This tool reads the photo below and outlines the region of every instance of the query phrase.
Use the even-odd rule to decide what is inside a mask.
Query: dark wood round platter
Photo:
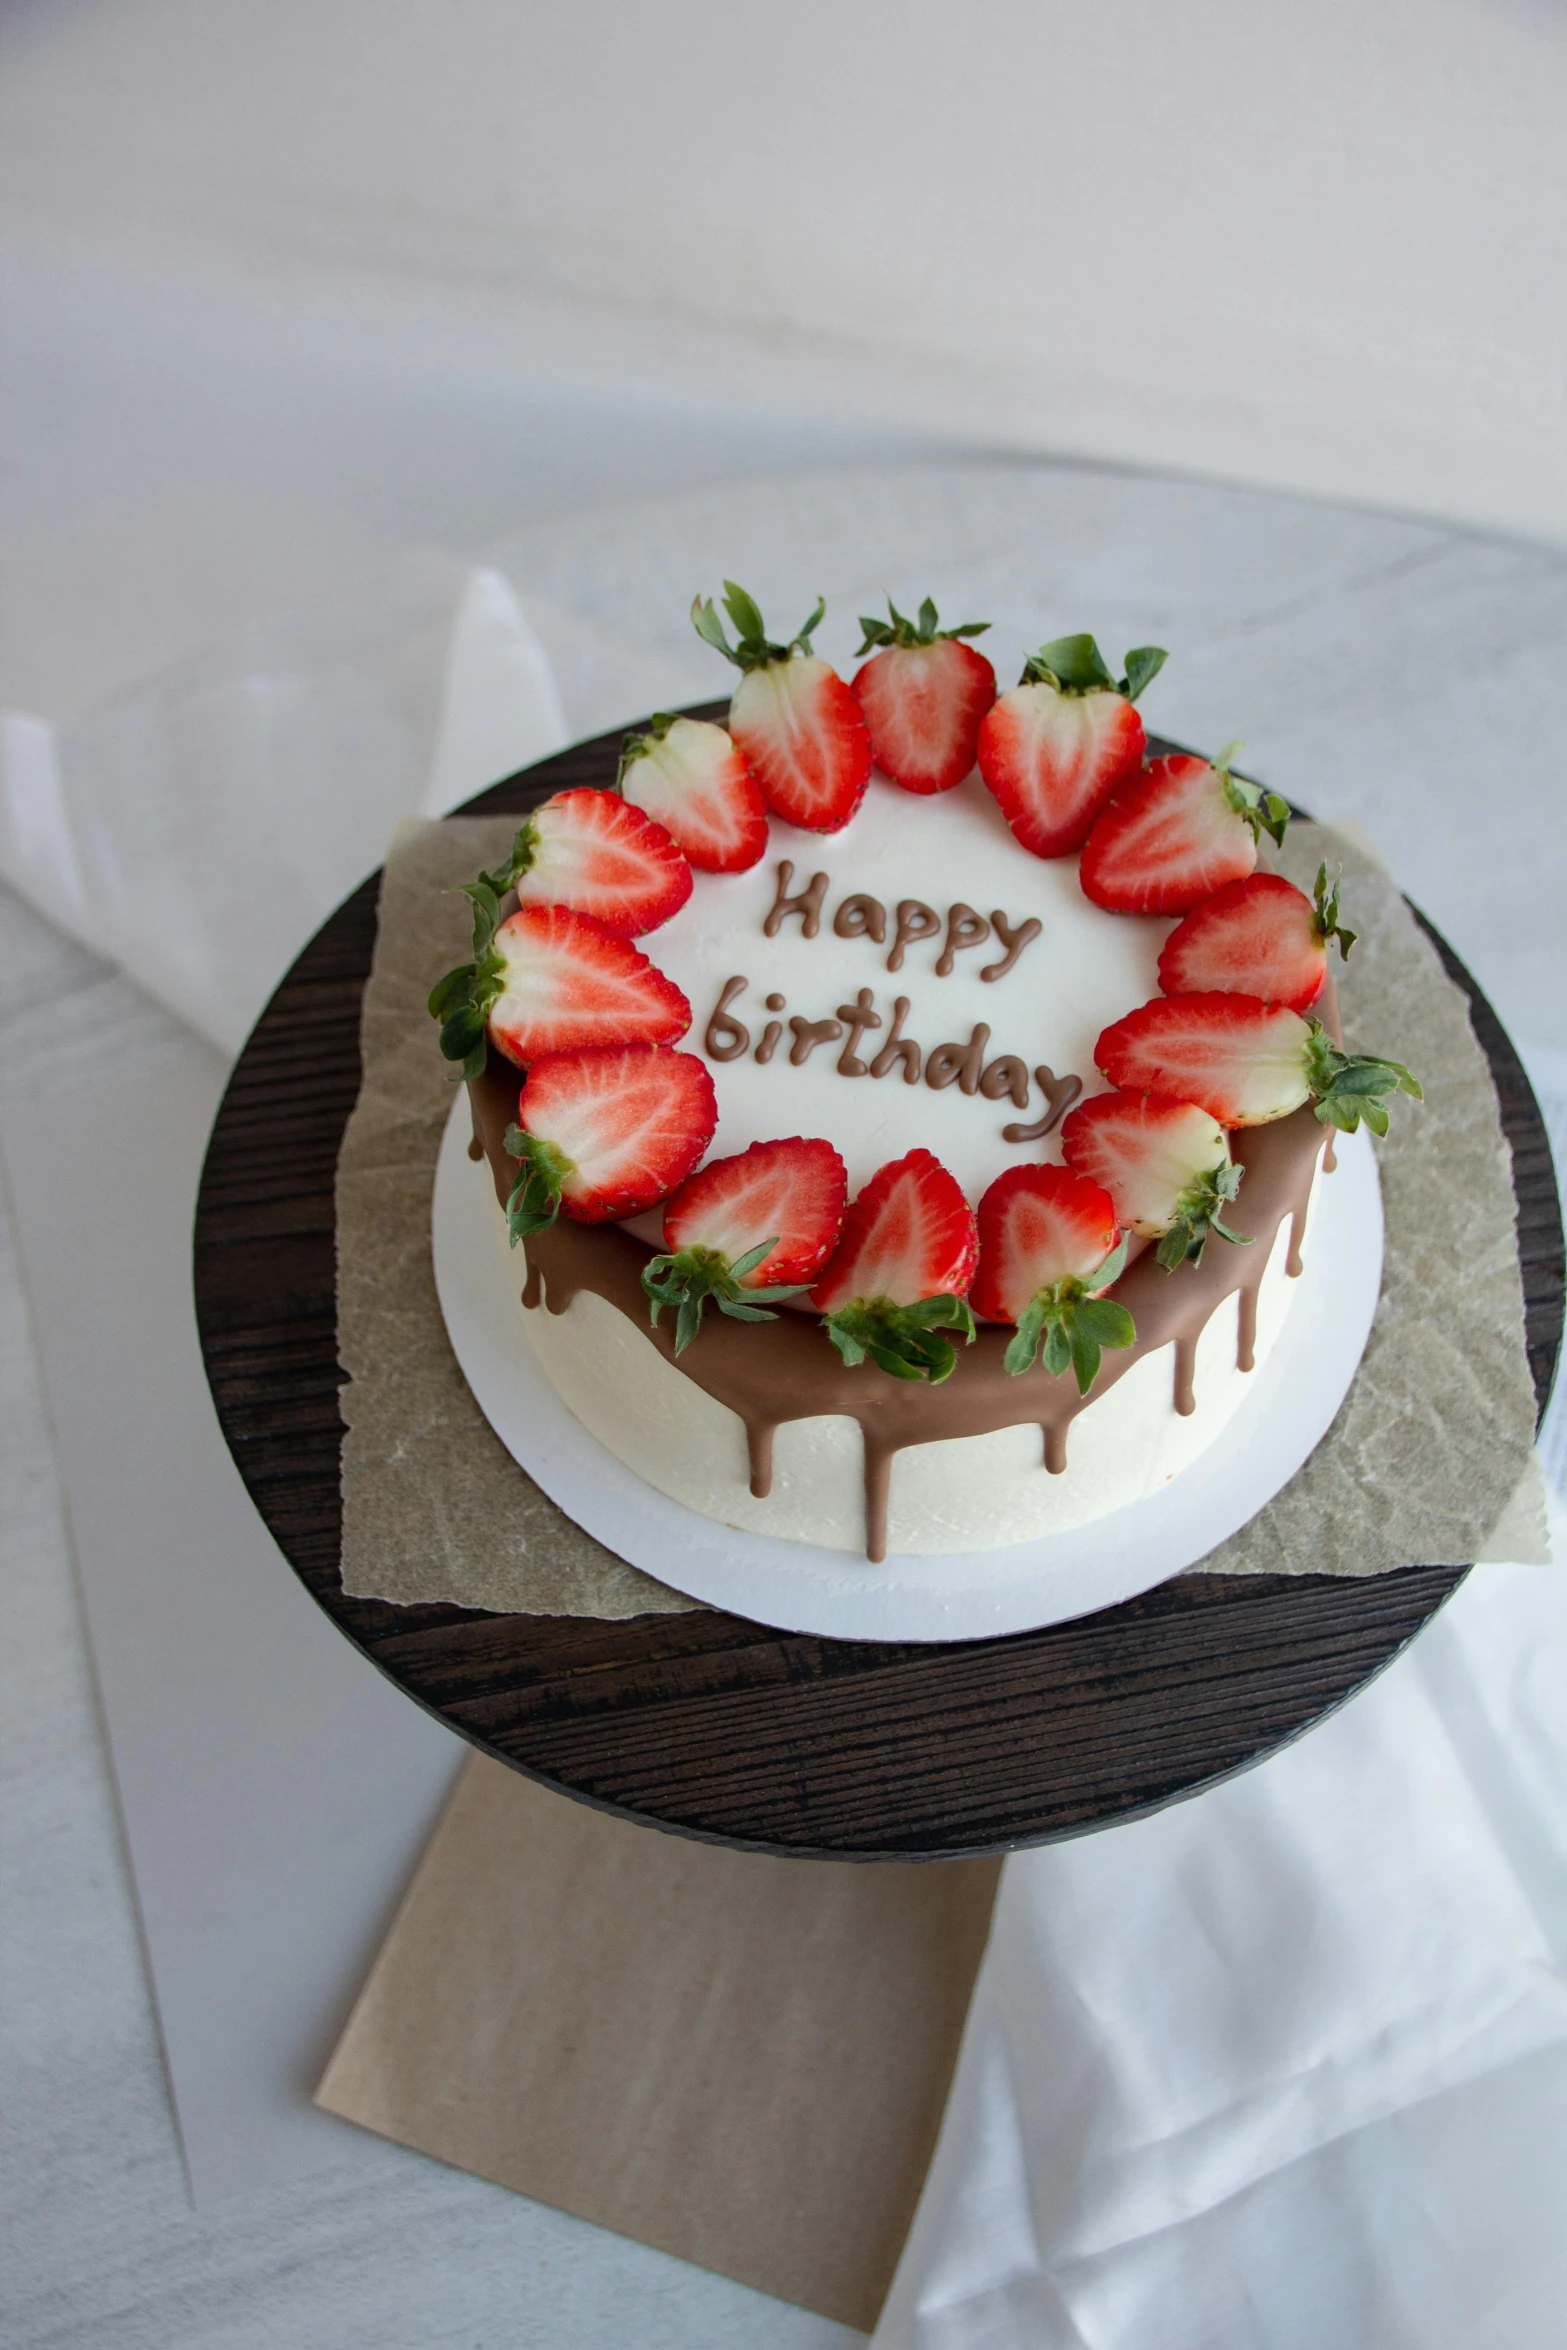
[[[959,1644],[847,1642],[787,1633],[711,1611],[600,1622],[349,1599],[339,1581],[339,1370],[335,1348],[333,1181],[339,1144],[359,1086],[359,1003],[374,947],[378,875],[340,907],[299,957],[262,1016],[233,1073],[210,1140],[195,1222],[195,1291],[203,1356],[222,1427],[250,1494],[287,1558],[337,1626],[409,1695],[485,1751],[570,1795],[655,1826],[776,1853],[859,1859],[960,1857],[1046,1842],[1144,1815],[1257,1762],[1322,1718],[1398,1654],[1456,1587],[1465,1569],[1415,1567],[1374,1578],[1181,1576],[1120,1607],[1032,1633]],[[1518,1057],[1476,984],[1433,931],[1445,968],[1468,995],[1512,1149],[1531,1370],[1542,1411],[1561,1346],[1563,1230],[1545,1130]],[[612,779],[620,733],[579,745],[488,790],[467,813],[520,812],[561,787]]]

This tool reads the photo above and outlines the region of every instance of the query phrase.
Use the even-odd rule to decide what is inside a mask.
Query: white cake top
[[[709,1157],[730,1156],[755,1141],[796,1134],[828,1137],[845,1157],[852,1196],[882,1164],[923,1145],[950,1170],[973,1203],[1007,1165],[1059,1157],[1059,1114],[1047,1138],[1005,1140],[1004,1127],[1037,1125],[1053,1108],[1037,1071],[1079,1078],[1084,1093],[1104,1091],[1091,1055],[1102,1028],[1158,993],[1157,958],[1172,922],[1105,913],[1082,896],[1075,857],[1043,861],[1019,846],[977,775],[940,797],[911,796],[875,773],[857,815],[839,832],[823,836],[771,819],[769,851],[758,866],[740,875],[695,874],[691,900],[641,945],[690,998],[694,1023],[681,1048],[701,1054],[715,1079],[719,1118]],[[781,894],[800,897],[821,873],[812,936],[801,912],[784,913],[770,937],[764,928]],[[902,1038],[920,1048],[919,1080],[905,1081],[909,1056],[888,1049]],[[812,1044],[792,1023],[836,1023],[838,1032]],[[933,936],[906,935],[900,969],[889,969],[901,927],[911,934],[936,924]],[[861,1002],[878,1024],[852,1034]],[[784,860],[794,868],[785,892],[779,881]],[[1040,926],[1023,944],[1016,935],[1030,921]],[[908,1007],[893,1037],[898,998]],[[1004,1087],[1027,1091],[1022,1106]]]

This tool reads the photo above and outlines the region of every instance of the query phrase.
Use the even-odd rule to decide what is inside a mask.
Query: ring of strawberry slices
[[[1243,1181],[1228,1135],[1312,1105],[1325,1127],[1387,1129],[1384,1095],[1421,1089],[1396,1060],[1342,1052],[1312,1013],[1327,979],[1329,944],[1352,948],[1324,867],[1311,899],[1277,874],[1256,871],[1262,834],[1283,841],[1288,805],[1231,770],[1230,754],[1149,758],[1137,700],[1167,659],[1160,647],[1134,648],[1117,680],[1090,635],[1059,638],[1028,658],[1017,686],[998,695],[993,666],[970,642],[988,623],[941,630],[935,606],[863,621],[862,665],[848,684],[811,647],[823,604],[788,642],[770,640],[753,598],[725,582],[733,644],[713,603],[696,599],[693,625],[739,671],[726,726],[668,713],[627,739],[615,787],[556,793],[522,823],[505,864],[470,883],[474,954],[431,992],[443,1053],[476,1078],[493,1049],[525,1073],[506,1147],[518,1166],[506,1213],[513,1245],[554,1221],[620,1222],[663,1204],[663,1248],[642,1275],[653,1322],[672,1309],[677,1355],[699,1338],[706,1309],[751,1322],[807,1297],[841,1359],[905,1380],[944,1381],[980,1319],[1013,1327],[1006,1371],[1073,1376],[1086,1395],[1106,1349],[1134,1343],[1132,1315],[1107,1294],[1135,1246],[1151,1244],[1173,1277],[1212,1241],[1245,1244],[1224,1218]],[[1077,855],[1083,892],[1107,912],[1181,917],[1158,959],[1162,994],[1102,1031],[1094,1061],[1113,1090],[1077,1103],[1060,1130],[1065,1163],[1010,1166],[972,1208],[948,1170],[921,1148],[879,1169],[851,1203],[842,1158],[825,1138],[783,1137],[702,1165],[718,1121],[713,1081],[701,1059],[677,1048],[692,1023],[690,1003],[634,941],[670,918],[691,895],[691,871],[744,872],[766,853],[769,814],[822,834],[841,830],[858,808],[873,769],[917,797],[947,792],[977,768],[1022,848],[1044,859]]]

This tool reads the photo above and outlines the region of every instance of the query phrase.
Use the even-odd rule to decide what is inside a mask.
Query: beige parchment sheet
[[[1546,1558],[1543,1491],[1533,1456],[1534,1401],[1527,1368],[1510,1162],[1487,1065],[1469,1027],[1466,1006],[1376,858],[1345,834],[1297,821],[1278,863],[1308,891],[1319,860],[1343,868],[1345,919],[1360,938],[1338,981],[1349,1046],[1390,1052],[1422,1077],[1426,1102],[1395,1101],[1390,1135],[1377,1146],[1387,1230],[1383,1292],[1362,1368],[1331,1429],[1297,1476],[1248,1525],[1200,1562],[1204,1571],[1372,1574],[1407,1565]],[[551,1502],[496,1439],[467,1389],[445,1335],[431,1266],[430,1204],[436,1158],[453,1094],[423,1002],[436,977],[468,955],[468,905],[452,890],[509,845],[514,817],[404,823],[387,862],[375,959],[363,1002],[363,1087],[346,1133],[337,1176],[338,1341],[345,1372],[342,1573],[346,1591],[400,1602],[439,1601],[504,1611],[622,1617],[694,1605],[599,1545]]]
[[[873,2327],[924,2182],[988,1930],[1000,1861],[840,1866],[731,1851],[607,1817],[475,1757],[461,1776],[316,2094],[329,2111],[466,2170],[867,2332]]]

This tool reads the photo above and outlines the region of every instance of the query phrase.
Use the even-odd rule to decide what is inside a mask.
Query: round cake
[[[942,633],[928,604],[915,622],[865,623],[869,658],[850,688],[799,638],[772,645],[750,600],[730,590],[734,647],[707,605],[697,625],[742,668],[728,729],[666,718],[629,743],[619,793],[565,792],[522,827],[509,865],[475,883],[475,960],[434,992],[446,1051],[467,1069],[476,1139],[525,1260],[518,1331],[577,1420],[649,1484],[719,1523],[871,1556],[983,1550],[1085,1525],[1152,1492],[1218,1440],[1284,1323],[1325,1142],[1415,1083],[1397,1064],[1343,1055],[1325,956],[1338,909],[1321,876],[1315,902],[1258,866],[1259,835],[1281,834],[1288,811],[1216,760],[1148,760],[1134,700],[1163,655],[1131,654],[1117,683],[1089,638],[1056,640],[1005,694],[964,631]]]

